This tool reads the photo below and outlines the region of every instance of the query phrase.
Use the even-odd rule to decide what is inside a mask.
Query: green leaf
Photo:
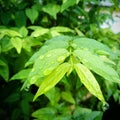
[[[60,100],[60,96],[61,97],[59,88],[55,87],[53,87],[53,88],[49,90],[49,91],[45,93],[45,96],[50,100],[51,104],[55,106],[58,102]]]
[[[76,119],[81,120],[85,120],[85,117],[86,115],[91,113],[92,112],[91,109],[85,108],[84,108],[77,106],[73,114],[73,118],[76,120]]]
[[[31,78],[35,75],[39,75],[39,77],[43,77],[51,73],[53,69],[54,69],[66,59],[66,57],[70,56],[69,55],[69,53],[66,49],[62,49],[63,48],[59,49],[55,49],[48,52],[44,54],[39,56],[39,58],[35,61],[32,71],[31,70],[30,74],[29,78],[33,79]]]
[[[30,20],[32,24],[34,23],[37,18],[39,14],[37,10],[33,8],[27,8],[25,11],[25,12],[27,16]]]
[[[20,101],[20,105],[22,112],[23,113],[25,114],[23,115],[29,115],[30,111],[30,108],[29,101],[28,101],[25,99],[24,99]]]
[[[71,37],[65,36],[59,36],[55,37],[45,42],[44,46],[40,48],[40,50],[34,54],[26,64],[25,66],[27,66],[35,62],[36,60],[39,56],[44,54],[51,50],[59,48],[66,48],[64,49],[68,48],[69,45],[67,40],[71,39]]]
[[[93,52],[97,52],[96,53],[99,51],[103,51],[104,53],[111,54],[113,53],[111,49],[106,45],[99,42],[93,39],[87,38],[75,38],[73,41],[73,42],[75,45],[75,49],[79,49],[80,48],[85,49],[86,48]]]
[[[15,36],[21,37],[21,36],[17,31],[9,29],[1,29],[0,32],[2,35],[2,37],[6,35],[10,37],[17,37]]]
[[[71,116],[69,115],[60,115],[56,116],[53,120],[71,120]]]
[[[57,14],[60,10],[60,6],[56,4],[48,3],[50,4],[46,4],[48,5],[44,6],[42,10],[47,13],[55,19],[57,19]]]
[[[37,29],[33,32],[32,32],[31,36],[34,37],[38,37],[45,34],[49,32],[49,29],[45,28],[44,28],[40,27],[42,28]]]
[[[10,40],[12,44],[16,49],[19,54],[21,53],[22,45],[22,39],[21,39],[18,37],[14,37],[10,39]]]
[[[102,120],[103,114],[103,112],[99,111],[91,111],[91,109],[85,108],[77,107],[74,112],[73,114],[73,118],[76,120]]]
[[[68,63],[64,63],[60,65],[53,71],[52,72],[52,73],[45,78],[39,87],[38,91],[37,91],[36,95],[35,95],[33,100],[34,100],[39,96],[45,93],[56,85],[62,78],[69,69],[70,68],[70,64]]]
[[[26,27],[24,26],[20,28],[19,33],[24,37],[26,37],[28,35],[28,31]]]
[[[61,26],[56,26],[58,27],[53,27],[52,26],[51,31],[62,32],[72,32],[73,34],[73,30],[67,27]]]
[[[72,29],[66,27],[60,26],[56,26],[58,27],[53,27],[50,29],[50,33],[52,37],[59,36],[63,33],[68,33],[66,32],[74,33]]]
[[[85,49],[79,50],[81,49],[77,50],[76,50],[73,52],[74,56],[78,57],[80,61],[81,62],[88,68],[101,76],[107,80],[111,81],[112,82],[120,83],[120,79],[116,71],[110,66],[104,63],[101,58],[96,55],[92,54],[89,50]]]
[[[8,66],[4,61],[0,60],[0,75],[7,81],[8,81],[9,75],[9,70]]]
[[[71,93],[72,92],[66,91],[64,92],[62,92],[62,98],[68,102],[74,104],[75,104],[75,101]]]
[[[2,40],[0,41],[1,47],[1,52],[7,52],[13,48],[13,46],[11,42],[8,37],[6,37],[2,38]]]
[[[10,80],[23,79],[27,78],[28,74],[30,73],[31,69],[24,69],[14,75]]]
[[[43,43],[40,41],[40,39],[29,36],[26,37],[22,39],[23,48],[29,52],[31,52],[32,49],[30,49],[34,46],[40,46],[40,48]]]
[[[78,3],[78,0],[63,0],[63,3],[61,7],[61,12],[62,12],[71,6],[76,5],[74,4]]]
[[[50,120],[48,119],[52,120],[55,116],[57,112],[56,109],[55,109],[51,107],[47,107],[39,109],[38,110],[32,113],[32,117],[42,120]]]
[[[16,102],[20,100],[20,94],[15,92],[11,94],[5,99],[5,102],[11,103],[12,102]]]
[[[15,20],[16,25],[15,23],[16,27],[26,26],[27,22],[27,16],[25,14],[25,10],[21,9],[22,10],[17,10],[14,15],[15,15],[14,18],[15,16],[14,22]],[[22,21],[21,19],[22,17]]]
[[[99,85],[97,81],[93,75],[88,68],[83,65],[79,63],[77,64],[74,65],[74,66],[77,73],[81,81],[85,86],[91,93],[92,94],[95,96],[104,103],[105,103],[104,97],[103,96]]]
[[[41,54],[39,55],[35,62],[31,72],[30,73],[27,80],[24,85],[24,87],[29,85],[32,84],[33,84],[43,77],[44,77],[50,74],[57,66],[63,62],[64,62],[65,59],[69,56],[69,52],[65,49],[61,48],[57,49],[55,49],[51,50],[46,53],[41,55]]]

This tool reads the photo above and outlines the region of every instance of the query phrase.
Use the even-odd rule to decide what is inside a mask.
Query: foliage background
[[[31,85],[29,89],[23,90],[21,92],[21,88],[32,66],[27,67],[27,69],[25,72],[24,70],[26,62],[30,59],[32,55],[38,51],[44,44],[48,40],[57,36],[63,35],[84,37],[88,37],[96,40],[110,47],[115,54],[111,58],[114,64],[114,68],[120,76],[120,33],[115,34],[109,29],[101,29],[100,26],[107,18],[112,19],[112,14],[114,11],[119,12],[119,2],[116,0],[111,0],[112,5],[107,7],[100,4],[100,1],[96,0],[56,0],[58,1],[52,0],[0,0],[0,93],[0,119],[11,120],[23,119],[26,120],[35,119],[46,120],[50,119],[59,120],[98,120],[102,120],[103,114],[102,104],[96,97],[92,96],[84,86],[79,82],[79,78],[73,74],[70,74],[69,77],[64,77],[57,85],[44,95],[39,96],[33,103],[33,98],[37,91],[38,87],[35,85]],[[110,82],[103,80],[103,78],[98,75],[94,73],[101,87],[104,97],[107,102],[113,99],[118,105],[120,102],[120,98],[119,96],[120,92],[119,88],[119,84],[114,84]],[[23,73],[18,74],[20,71]],[[100,82],[102,80],[105,82]]]

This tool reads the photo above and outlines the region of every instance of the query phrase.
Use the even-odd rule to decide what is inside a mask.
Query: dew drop
[[[68,52],[67,51],[66,56],[69,56],[71,54]]]
[[[35,70],[36,69],[32,69],[31,72],[34,72]]]
[[[51,69],[47,68],[49,69],[44,70],[43,74],[46,75],[50,74],[51,73]]]
[[[103,111],[105,111],[109,108],[109,104],[106,102],[105,102],[102,107]]]
[[[51,57],[51,54],[47,54],[46,57]]]
[[[30,84],[34,84],[36,82],[37,78],[37,76],[35,75],[31,78],[30,83]]]
[[[58,57],[57,61],[59,62],[63,62],[65,60],[65,56],[61,56],[59,57]]]
[[[41,61],[44,57],[44,55],[41,55],[39,58]]]
[[[74,42],[72,45],[72,46],[74,49],[78,47],[77,46]]]
[[[87,60],[83,60],[83,63],[87,63],[88,61]]]
[[[29,87],[27,87],[26,86],[25,91],[29,91]]]
[[[26,90],[24,91],[29,91],[30,85],[31,84],[26,84],[28,85],[24,88]]]

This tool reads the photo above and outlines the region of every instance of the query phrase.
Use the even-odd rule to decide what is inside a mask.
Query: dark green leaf
[[[72,92],[66,91],[64,92],[62,92],[62,98],[68,102],[74,104],[75,104],[75,101],[71,93]]]
[[[73,114],[73,118],[76,120],[101,120],[103,116],[103,113],[100,111],[91,111],[91,109],[85,108],[77,107],[74,112]]]
[[[42,108],[32,113],[32,117],[37,118],[39,120],[49,120],[50,119],[51,120],[55,117],[56,111],[57,113],[56,109],[55,109],[51,107],[45,107],[47,108]]]
[[[10,95],[5,99],[6,100],[4,101],[9,103],[10,102],[14,102],[19,101],[20,98],[20,94],[18,93],[14,93]]]
[[[7,81],[8,81],[9,75],[9,70],[8,66],[4,61],[0,60],[0,75]]]
[[[49,91],[45,93],[45,97],[46,95],[47,97],[50,101],[52,105],[54,105],[59,101],[61,96],[60,93],[59,89],[58,89],[55,87],[53,87],[53,88],[49,90]]]

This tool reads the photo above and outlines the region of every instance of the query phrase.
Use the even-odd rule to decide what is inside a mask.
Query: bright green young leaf
[[[39,56],[44,54],[51,50],[59,48],[63,48],[67,49],[69,46],[69,44],[67,40],[70,40],[71,38],[72,37],[64,36],[58,36],[56,37],[55,37],[51,39],[50,40],[45,42],[44,46],[40,48],[40,50],[34,54],[26,64],[25,66],[27,66],[35,62],[36,60]]]
[[[30,29],[34,31],[38,29],[44,28],[40,26],[36,26],[32,25],[33,26],[28,26],[28,29]]]
[[[73,30],[67,27],[61,26],[56,26],[58,27],[53,27],[52,26],[51,31],[62,32],[72,32],[73,34]]]
[[[32,24],[34,23],[37,18],[39,14],[37,10],[33,8],[27,8],[25,11],[25,12],[27,16],[30,20]]]
[[[111,81],[112,82],[120,83],[120,79],[116,71],[110,66],[104,63],[101,58],[96,55],[92,54],[89,50],[85,49],[79,50],[81,49],[77,50],[76,50],[73,52],[74,56],[78,57],[80,61],[81,62],[88,68],[101,76],[107,80]]]
[[[56,32],[58,31],[51,30],[49,33],[52,38],[56,36],[59,36],[63,33]]]
[[[99,85],[97,81],[93,75],[87,67],[79,63],[77,64],[74,65],[74,66],[77,73],[81,81],[85,86],[91,93],[92,94],[95,96],[104,103],[105,103],[104,97],[103,96]]]
[[[40,27],[42,28],[37,29],[33,32],[32,32],[31,36],[34,37],[38,37],[45,34],[49,32],[49,29],[45,28],[44,28]]]
[[[69,56],[69,52],[65,49],[61,48],[57,49],[54,49],[47,52],[43,54],[40,54],[36,59],[33,67],[32,70],[29,75],[26,82],[25,83],[23,88],[27,86],[35,83],[40,79],[50,74],[59,64],[63,63],[65,59]]]
[[[39,56],[36,60],[33,67],[32,71],[30,72],[29,79],[33,80],[32,79],[33,76],[34,78],[34,75],[39,75],[39,77],[43,77],[51,73],[53,69],[54,69],[66,59],[66,57],[70,56],[69,55],[69,52],[65,49],[59,48],[61,49],[55,49],[48,52],[44,54]]]
[[[8,81],[9,75],[9,70],[8,66],[4,61],[0,60],[0,75],[7,81]]]
[[[56,4],[49,3],[48,5],[47,3],[47,5],[43,7],[43,11],[47,13],[55,19],[57,18],[57,12],[58,14],[60,10],[60,6]]]
[[[0,32],[1,35],[2,33],[2,37],[6,35],[6,36],[13,37],[17,37],[15,36],[21,37],[21,36],[17,31],[9,29],[1,29]]]
[[[23,79],[27,78],[29,73],[30,73],[31,69],[24,69],[14,75],[10,80]]]
[[[75,104],[75,101],[71,93],[72,92],[66,91],[65,92],[61,92],[63,93],[61,94],[63,99],[70,103]]]
[[[31,52],[32,49],[30,49],[34,46],[40,46],[44,44],[40,41],[40,39],[29,36],[28,36],[24,38],[22,38],[22,42],[23,46],[22,47],[29,52]]]
[[[20,55],[21,52],[22,46],[22,39],[21,39],[18,37],[14,37],[10,39],[10,40],[12,44]]]
[[[68,63],[64,63],[60,65],[53,71],[52,72],[52,73],[46,77],[45,78],[39,87],[39,88],[35,96],[34,95],[34,100],[39,96],[45,93],[56,85],[62,78],[69,69],[70,68],[70,64]]]
[[[19,33],[24,37],[26,37],[28,35],[28,31],[26,27],[24,26],[20,28]]]

